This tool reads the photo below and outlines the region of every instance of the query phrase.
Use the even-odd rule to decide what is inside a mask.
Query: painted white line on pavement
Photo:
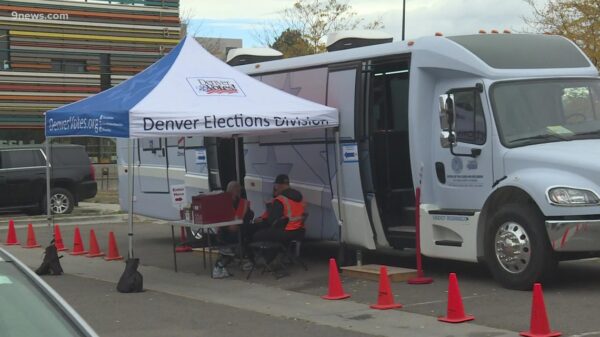
[[[127,219],[127,214],[117,214],[115,215],[105,215],[85,216],[73,217],[58,219],[54,219],[54,223],[60,225],[61,227],[66,226],[104,224],[126,223]],[[31,221],[20,219],[19,222],[15,222],[15,228],[20,229],[27,228],[30,222],[34,228],[40,228],[47,227],[47,223],[45,219],[35,221]],[[169,224],[169,222],[161,220],[144,217],[135,215],[134,222],[135,223]],[[8,221],[0,222],[0,231],[6,230],[8,227]]]
[[[422,302],[407,304],[403,304],[404,307],[408,307],[425,305],[434,304],[445,303],[448,301],[446,300],[437,300],[435,301]],[[475,298],[480,298],[489,296],[487,295],[473,295],[471,296],[465,296],[461,298],[464,300]]]
[[[587,332],[579,334],[572,335],[569,337],[577,337],[594,336],[600,336],[600,331],[595,331],[593,332]]]

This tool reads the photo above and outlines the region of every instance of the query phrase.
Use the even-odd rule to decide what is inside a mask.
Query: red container
[[[192,207],[194,223],[203,224],[225,222],[234,220],[235,212],[233,206],[231,193],[226,193],[200,195],[192,197]]]

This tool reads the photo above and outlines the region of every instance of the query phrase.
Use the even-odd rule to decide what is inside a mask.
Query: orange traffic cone
[[[95,233],[95,232],[92,228],[90,231],[89,247],[90,246],[88,253],[87,255],[86,253],[86,257],[98,257],[106,255],[102,252],[100,250]]]
[[[82,240],[79,228],[76,225],[74,233],[74,243],[72,251],[71,250],[70,255],[83,255],[87,253],[85,250]]]
[[[57,250],[58,251],[65,251],[69,249],[65,248],[59,226],[57,223],[54,228],[54,243]]]
[[[379,286],[378,299],[377,304],[369,306],[374,309],[383,310],[399,308],[402,308],[402,305],[398,303],[394,303],[394,300],[391,288],[390,281],[387,274],[387,268],[384,266],[380,266],[380,277]]]
[[[534,283],[533,294],[530,328],[529,331],[524,332],[520,332],[520,336],[533,337],[552,337],[561,336],[562,332],[551,331],[548,319],[542,291],[542,287],[540,283]]]
[[[443,322],[454,323],[460,323],[472,320],[474,320],[474,316],[466,315],[465,313],[461,295],[457,279],[455,273],[450,273],[449,278],[448,292],[448,296],[447,313],[445,317],[439,317],[438,320]]]
[[[37,243],[33,227],[31,223],[28,224],[27,239],[26,244],[22,247],[25,248],[33,248],[40,247],[41,245]]]
[[[337,266],[335,259],[331,258],[329,261],[329,287],[327,295],[322,296],[323,299],[332,300],[338,300],[348,298],[351,296],[345,293],[343,289]]]
[[[14,221],[11,219],[9,220],[7,236],[6,238],[5,245],[9,246],[12,245],[18,245],[19,243],[17,239],[17,237],[14,225]]]
[[[123,258],[119,253],[115,238],[113,231],[109,232],[109,243],[108,254],[104,259],[108,261],[118,260],[122,260]]]
[[[178,246],[175,249],[176,252],[190,252],[192,251],[192,247],[188,245],[185,244],[187,240],[186,238],[185,227],[181,226],[180,229],[180,242]]]

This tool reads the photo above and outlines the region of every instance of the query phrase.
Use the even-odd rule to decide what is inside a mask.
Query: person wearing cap
[[[265,224],[267,227],[256,232],[253,237],[254,242],[266,241],[285,242],[303,238],[304,234],[304,206],[302,193],[290,187],[289,177],[285,174],[281,174],[276,177],[274,184],[272,201],[267,206],[267,210],[254,222]]]

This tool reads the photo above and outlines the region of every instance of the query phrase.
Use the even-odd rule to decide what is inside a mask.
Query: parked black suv
[[[36,146],[0,148],[0,211],[24,210],[31,212],[45,212],[46,204],[46,157],[43,146]],[[80,201],[94,197],[97,192],[97,186],[94,169],[83,146],[73,145],[52,145],[51,152],[51,208],[54,214],[69,214]]]

